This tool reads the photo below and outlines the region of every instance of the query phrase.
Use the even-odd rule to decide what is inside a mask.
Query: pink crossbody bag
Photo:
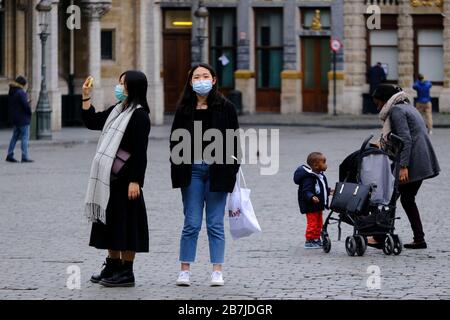
[[[118,175],[118,174],[121,170],[125,164],[128,159],[130,158],[131,154],[128,152],[122,149],[119,149],[116,155],[116,157],[113,163],[112,169],[111,171],[114,175]]]

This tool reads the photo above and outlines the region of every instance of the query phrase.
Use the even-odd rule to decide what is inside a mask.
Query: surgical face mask
[[[127,97],[124,92],[124,86],[120,84],[115,87],[115,96],[118,101],[123,102]]]
[[[198,80],[194,82],[193,83],[193,90],[200,96],[207,96],[211,91],[213,87],[213,85],[212,80]]]

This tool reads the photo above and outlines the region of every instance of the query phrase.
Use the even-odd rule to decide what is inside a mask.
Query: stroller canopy
[[[376,188],[373,193],[370,200],[372,204],[379,204],[388,205],[390,202],[394,193],[395,179],[393,172],[393,163],[385,152],[375,148],[369,147],[362,154],[360,173],[358,182],[358,164],[360,151],[353,153],[344,160],[340,167],[340,182],[344,181],[356,183],[361,183],[365,185],[376,185]]]

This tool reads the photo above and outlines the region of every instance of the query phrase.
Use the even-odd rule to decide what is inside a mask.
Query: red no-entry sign
[[[332,39],[330,42],[330,46],[332,51],[334,52],[338,52],[342,47],[343,46],[341,42],[340,41],[336,39]]]

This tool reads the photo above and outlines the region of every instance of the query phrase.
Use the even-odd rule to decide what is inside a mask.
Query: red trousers
[[[307,225],[306,232],[305,236],[307,241],[319,239],[321,238],[321,233],[323,225],[323,212],[315,212],[313,213],[308,213],[306,214],[307,220]]]

